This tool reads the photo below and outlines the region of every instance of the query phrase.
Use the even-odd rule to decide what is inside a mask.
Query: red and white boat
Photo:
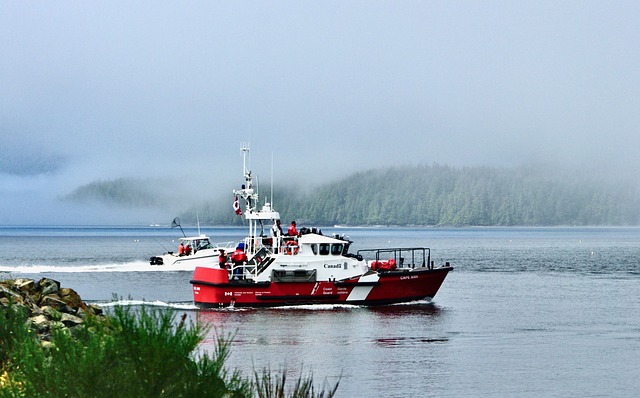
[[[251,172],[246,169],[247,148],[243,146],[245,185],[239,190],[234,190],[236,198],[241,197],[245,206],[243,214],[236,208],[248,221],[249,233],[240,246],[244,246],[247,260],[196,266],[191,282],[193,290],[194,303],[201,308],[236,306],[261,307],[316,304],[334,304],[379,305],[433,299],[448,273],[453,269],[448,262],[441,266],[436,267],[431,259],[429,248],[422,247],[369,249],[350,254],[351,241],[341,236],[326,236],[316,229],[307,230],[303,228],[297,236],[274,236],[265,230],[275,224],[280,217],[267,201],[258,210],[259,198],[253,187]]]

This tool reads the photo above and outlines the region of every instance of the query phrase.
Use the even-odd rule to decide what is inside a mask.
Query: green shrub
[[[89,316],[81,327],[72,332],[65,328],[51,331],[51,344],[42,344],[26,323],[27,315],[18,306],[0,307],[0,397],[193,397],[284,397],[285,392],[293,397],[330,397],[334,395],[337,385],[328,392],[315,393],[311,376],[301,377],[290,392],[285,389],[285,377],[274,378],[265,370],[260,377],[254,370],[255,381],[247,379],[237,370],[229,370],[225,366],[233,336],[218,336],[214,352],[210,355],[198,351],[199,344],[209,330],[198,323],[185,323],[186,313],[178,323],[174,311],[142,307],[136,311],[130,307],[116,306],[111,316],[103,317]]]
[[[270,370],[264,369],[261,374],[254,370],[255,386],[256,393],[259,398],[282,398],[286,397],[299,398],[316,398],[333,397],[338,387],[339,381],[332,387],[326,386],[316,394],[316,389],[313,383],[313,377],[310,373],[307,377],[300,376],[297,380],[293,388],[287,388],[286,380],[286,371],[283,369],[280,370],[280,375],[275,378]]]

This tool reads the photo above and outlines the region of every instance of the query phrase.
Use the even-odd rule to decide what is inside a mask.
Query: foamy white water
[[[116,272],[160,272],[193,271],[193,266],[185,265],[175,265],[167,266],[151,265],[147,262],[139,261],[119,264],[103,264],[79,266],[32,265],[16,266],[15,267],[7,266],[0,266],[0,272],[4,272],[12,274],[33,274],[56,273],[93,273]]]

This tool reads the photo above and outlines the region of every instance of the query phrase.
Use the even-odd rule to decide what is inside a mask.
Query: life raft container
[[[390,259],[387,261],[372,261],[370,265],[371,270],[382,272],[391,271],[396,270],[397,266],[395,259]]]

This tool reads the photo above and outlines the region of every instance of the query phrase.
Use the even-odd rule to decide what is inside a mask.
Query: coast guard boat
[[[234,306],[259,307],[317,304],[381,305],[419,300],[430,300],[435,296],[448,273],[454,268],[447,262],[440,266],[435,266],[428,247],[366,249],[350,253],[351,240],[340,235],[324,236],[320,230],[302,228],[299,233],[289,237],[273,227],[281,218],[268,201],[259,207],[259,195],[254,189],[251,173],[246,167],[247,147],[243,147],[245,183],[240,190],[232,191],[237,196],[234,205],[236,213],[244,217],[248,223],[248,235],[237,247],[245,253],[241,260],[229,261],[223,253],[216,263],[196,266],[191,281],[195,306],[205,308]],[[244,213],[239,209],[238,196],[244,201]],[[275,232],[266,234],[265,227]]]

